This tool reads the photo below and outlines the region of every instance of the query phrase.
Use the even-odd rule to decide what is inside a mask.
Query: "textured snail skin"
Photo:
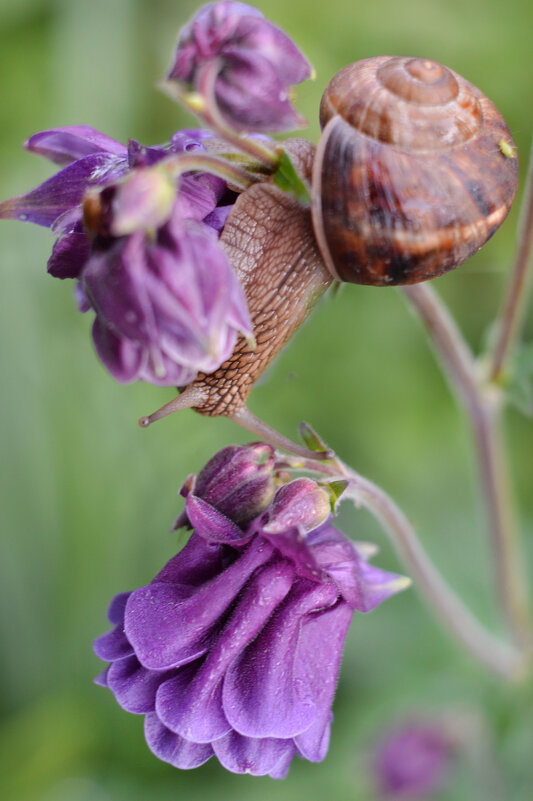
[[[517,158],[503,153],[516,153],[507,125],[491,101],[458,74],[436,62],[423,59],[384,56],[361,60],[343,69],[331,80],[321,100],[320,119],[323,131],[315,159],[313,175],[313,224],[318,245],[331,274],[342,281],[374,285],[410,284],[436,277],[458,266],[482,246],[505,219],[515,196],[518,174]]]
[[[262,183],[254,185],[239,196],[227,220],[220,240],[243,287],[251,317],[256,343],[255,349],[241,336],[231,357],[213,374],[201,374],[188,386],[188,390],[198,390],[204,397],[201,403],[194,406],[196,411],[207,416],[232,415],[244,407],[247,397],[257,380],[307,317],[312,308],[333,281],[325,266],[314,239],[310,211],[273,185]],[[313,144],[303,139],[290,139],[283,143],[301,174],[310,178],[315,149]]]

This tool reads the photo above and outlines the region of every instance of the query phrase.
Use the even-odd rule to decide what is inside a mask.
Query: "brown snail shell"
[[[323,131],[315,160],[313,175],[313,225],[320,250],[331,274],[342,281],[375,285],[411,284],[441,275],[465,261],[487,241],[506,217],[517,189],[518,165],[510,132],[495,106],[474,86],[446,66],[426,59],[382,56],[362,60],[341,70],[330,82],[321,100],[320,119]]]

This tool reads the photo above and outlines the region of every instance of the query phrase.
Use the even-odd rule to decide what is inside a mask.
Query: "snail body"
[[[381,56],[360,61],[341,70],[327,86],[321,102],[320,119],[323,132],[317,150],[313,174],[313,225],[319,247],[330,273],[341,281],[374,285],[410,284],[436,277],[456,267],[476,252],[490,237],[507,216],[517,187],[518,167],[513,144],[507,125],[493,104],[479,90],[456,73],[436,62],[423,59]]]

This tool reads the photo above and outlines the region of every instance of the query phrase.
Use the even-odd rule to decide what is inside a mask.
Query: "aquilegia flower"
[[[240,2],[224,1],[206,5],[198,11],[189,24],[181,31],[173,61],[167,79],[184,83],[202,93],[208,73],[214,73],[214,98],[218,107],[228,122],[235,128],[248,131],[267,132],[290,130],[306,124],[305,120],[297,114],[290,102],[290,87],[310,77],[312,72],[311,66],[290,38],[266,19],[257,9]]]
[[[295,754],[315,762],[323,759],[327,753],[332,715],[331,710],[344,640],[354,612],[368,612],[407,584],[407,580],[368,564],[369,546],[353,544],[329,523],[329,495],[310,478],[298,478],[276,489],[275,451],[263,442],[240,448],[228,448],[216,455],[197,476],[188,478],[182,493],[186,496],[185,517],[194,530],[187,544],[146,587],[116,596],[108,613],[116,628],[96,639],[95,653],[110,664],[97,681],[112,690],[119,704],[128,711],[145,715],[145,737],[153,754],[179,768],[197,767],[214,755],[231,772],[284,777]]]
[[[118,381],[130,382],[138,379],[165,386],[184,385],[193,379],[199,371],[212,372],[232,354],[239,332],[251,338],[251,325],[242,288],[218,240],[219,236],[236,196],[219,177],[206,173],[181,175],[178,190],[156,170],[157,163],[172,155],[204,150],[203,140],[212,136],[208,131],[178,131],[167,146],[144,147],[131,139],[127,147],[87,126],[52,129],[33,135],[25,147],[66,167],[34,190],[0,204],[0,218],[14,218],[50,227],[57,236],[47,268],[54,277],[78,279],[77,301],[80,311],[96,311],[92,337],[100,359]]]

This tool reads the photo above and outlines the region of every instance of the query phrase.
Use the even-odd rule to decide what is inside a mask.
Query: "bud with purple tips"
[[[300,51],[288,36],[263,17],[258,10],[243,3],[224,1],[202,7],[180,34],[172,66],[166,80],[184,83],[202,94],[204,81],[209,72],[214,78],[214,101],[228,124],[238,130],[264,132],[283,131],[301,127],[307,123],[294,110],[290,101],[290,87],[312,76],[312,68]]]
[[[145,737],[153,754],[179,768],[194,768],[215,755],[229,771],[284,778],[295,755],[317,762],[326,757],[332,715],[331,711],[344,640],[354,611],[366,612],[408,584],[405,579],[368,565],[366,554],[323,519],[329,506],[327,493],[309,479],[298,479],[278,489],[270,503],[266,500],[272,488],[274,454],[270,447],[259,443],[243,448],[228,448],[216,455],[197,477],[186,481],[187,517],[194,529],[186,547],[172,559],[147,587],[115,597],[108,616],[116,627],[95,642],[95,653],[110,664],[97,682],[110,688],[125,710],[145,715]],[[250,521],[251,499],[260,513]]]

